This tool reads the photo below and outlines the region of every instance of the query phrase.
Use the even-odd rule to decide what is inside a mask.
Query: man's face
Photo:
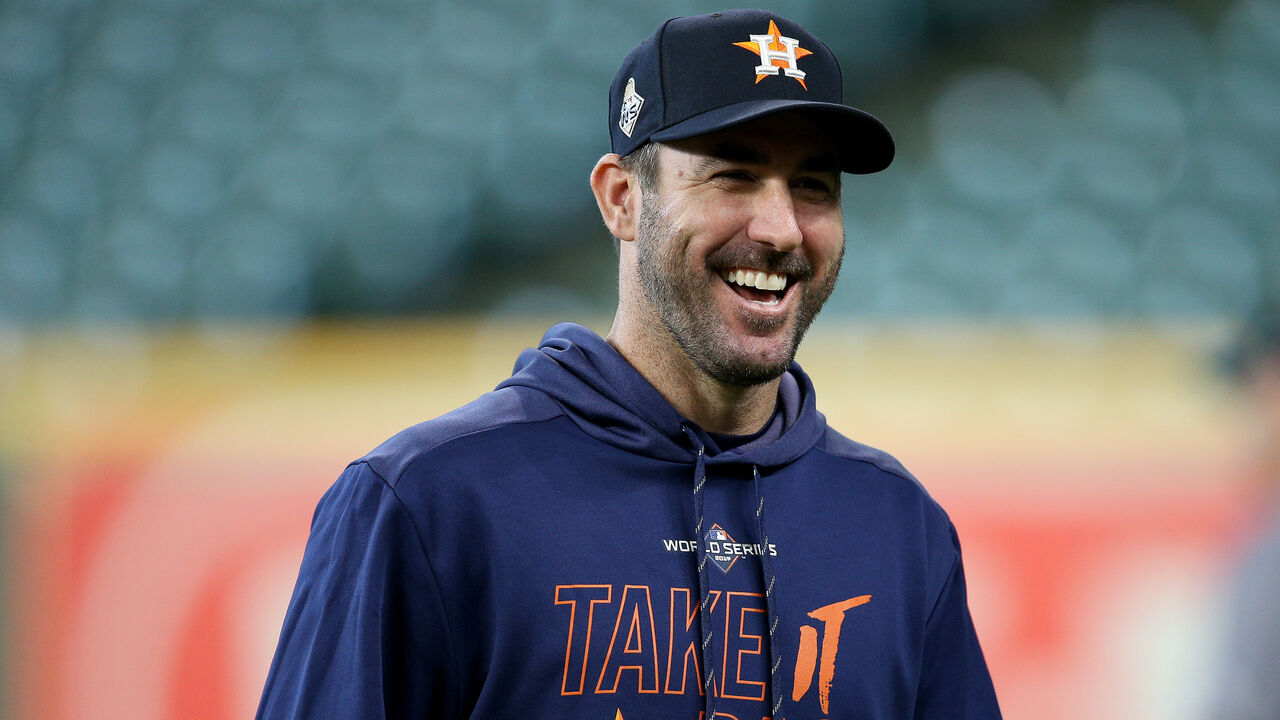
[[[787,369],[806,330],[829,296],[838,275],[844,244],[837,158],[816,123],[802,114],[782,113],[718,132],[664,145],[659,149],[659,187],[644,196],[636,234],[638,271],[644,292],[663,324],[698,369],[718,381],[743,386],[759,384],[776,378]]]

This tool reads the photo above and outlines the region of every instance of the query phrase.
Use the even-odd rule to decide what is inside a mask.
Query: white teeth
[[[782,274],[751,270],[736,269],[722,271],[722,278],[726,281],[753,288],[771,291],[779,291],[784,290],[787,284],[787,276]]]

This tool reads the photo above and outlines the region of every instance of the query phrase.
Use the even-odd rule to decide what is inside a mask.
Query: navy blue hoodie
[[[828,429],[808,378],[796,364],[782,377],[778,412],[760,436],[739,444],[709,435],[681,416],[610,346],[586,328],[561,323],[518,359],[514,374],[494,391],[451,413],[407,429],[348,467],[319,503],[257,718],[413,718],[699,720],[710,707],[721,720],[852,718],[873,720],[999,718],[990,678],[971,622],[957,536],[945,513],[896,460]]]

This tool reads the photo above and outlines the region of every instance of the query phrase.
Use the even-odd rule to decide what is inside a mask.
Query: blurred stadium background
[[[341,467],[396,430],[489,390],[550,321],[573,318],[604,330],[614,303],[615,259],[585,183],[592,162],[607,149],[605,91],[620,58],[666,17],[719,9],[708,2],[305,0],[0,0],[0,633],[0,716],[19,718],[232,718],[252,715],[316,500]],[[1266,0],[1135,2],[1040,0],[806,0],[772,6],[827,39],[844,63],[848,96],[894,129],[900,156],[885,174],[846,180],[848,251],[843,279],[800,359],[817,378],[824,412],[848,434],[897,453],[953,513],[965,541],[975,610],[1008,718],[1203,718],[1210,706],[1225,576],[1250,527],[1248,417],[1214,360],[1247,310],[1280,288],[1280,3]]]

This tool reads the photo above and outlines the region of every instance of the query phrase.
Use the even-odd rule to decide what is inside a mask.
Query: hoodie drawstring
[[[709,589],[709,581],[706,570],[707,556],[702,531],[704,520],[704,491],[706,480],[705,455],[705,446],[697,435],[686,425],[682,425],[682,429],[689,437],[696,449],[695,473],[693,495],[699,590],[700,594],[699,611],[699,622],[701,634],[703,672],[705,676],[704,689],[704,700],[705,720],[715,720],[715,678],[712,643],[713,635],[709,609],[710,598]]]
[[[768,639],[770,651],[770,675],[771,717],[775,720],[786,720],[778,715],[782,705],[781,655],[776,638],[778,619],[775,600],[775,577],[772,563],[770,545],[765,525],[764,514],[764,500],[761,475],[758,466],[753,465],[753,475],[755,492],[757,499],[756,513],[758,534],[761,539],[760,557],[765,591],[768,628]]]
[[[704,491],[706,482],[705,445],[689,426],[682,424],[682,429],[690,439],[696,451],[693,496],[698,577],[700,597],[699,614],[702,648],[702,661],[705,678],[704,689],[704,720],[716,720],[715,705],[715,674],[712,654],[713,634],[709,608],[710,600],[705,541],[703,533],[704,517]],[[775,580],[764,516],[764,503],[761,475],[758,466],[752,465],[753,481],[757,503],[756,512],[757,532],[761,540],[760,558],[766,602],[770,659],[770,699],[772,720],[786,720],[778,715],[782,704],[781,656],[776,639],[777,619],[774,588]]]

